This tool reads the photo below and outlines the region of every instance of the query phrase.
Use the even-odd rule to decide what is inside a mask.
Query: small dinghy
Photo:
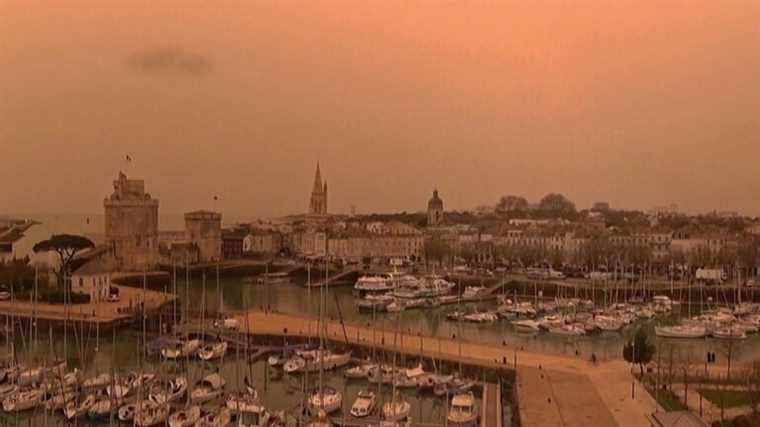
[[[210,344],[204,346],[198,350],[198,355],[201,360],[208,361],[219,359],[223,357],[226,354],[228,346],[227,342],[221,341],[216,343]]]
[[[199,406],[194,405],[178,411],[171,415],[168,420],[169,427],[189,427],[194,426],[201,416],[201,411]]]
[[[221,396],[224,390],[225,384],[225,380],[220,375],[215,373],[207,376],[198,382],[195,389],[191,393],[191,401],[194,403],[204,403],[215,399]]]

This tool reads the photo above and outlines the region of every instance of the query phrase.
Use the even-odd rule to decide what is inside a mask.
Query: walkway
[[[630,365],[621,361],[603,362],[595,366],[583,359],[527,352],[508,347],[466,342],[381,329],[372,326],[345,324],[345,332],[340,322],[328,321],[326,327],[328,338],[337,341],[344,341],[347,337],[349,344],[372,345],[390,351],[398,350],[427,357],[451,360],[473,365],[495,368],[507,366],[512,369],[516,356],[518,371],[518,398],[522,426],[598,426],[649,427],[646,415],[655,410],[656,404],[643,389],[642,385],[637,385],[636,399],[631,399],[631,384]],[[300,316],[252,311],[236,316],[241,323],[241,329],[257,334],[303,336],[315,335],[318,328],[318,320]]]

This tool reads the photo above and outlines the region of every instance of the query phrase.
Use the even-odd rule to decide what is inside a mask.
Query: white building
[[[98,258],[87,263],[72,273],[71,280],[71,291],[90,295],[91,302],[103,302],[107,300],[111,284],[111,279],[114,268],[114,263],[105,259]]]

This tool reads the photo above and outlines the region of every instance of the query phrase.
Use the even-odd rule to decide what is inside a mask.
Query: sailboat
[[[476,407],[476,402],[472,392],[467,392],[454,395],[451,402],[451,406],[447,415],[447,420],[449,425],[457,427],[476,427],[478,423],[479,414]]]
[[[168,420],[169,427],[190,427],[196,424],[196,422],[200,419],[201,415],[201,410],[199,406],[194,405],[178,411],[171,415]]]
[[[198,351],[198,355],[201,360],[208,361],[214,360],[222,358],[226,354],[228,347],[228,343],[225,341],[218,341],[218,342],[205,345],[200,349]]]

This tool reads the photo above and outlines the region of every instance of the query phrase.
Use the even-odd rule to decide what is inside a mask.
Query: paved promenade
[[[505,359],[508,367],[513,368],[516,355],[518,374],[518,396],[521,420],[524,426],[587,426],[649,427],[646,416],[655,410],[656,405],[640,384],[636,385],[636,400],[631,398],[632,378],[629,365],[621,361],[611,361],[593,365],[587,360],[521,351],[512,347],[456,341],[451,339],[423,336],[411,333],[397,333],[363,325],[346,324],[344,329],[338,321],[327,321],[325,328],[330,339],[341,341],[347,338],[350,344],[373,345],[389,350],[401,349],[406,352],[433,358],[439,358],[492,368],[504,366]],[[319,325],[316,319],[299,316],[251,311],[236,316],[241,323],[241,330],[257,334],[304,336],[315,335]]]
[[[126,286],[118,286],[120,293],[120,302],[107,302],[80,304],[70,304],[68,314],[63,304],[33,303],[29,301],[0,301],[0,315],[9,315],[26,318],[36,317],[41,320],[62,321],[66,319],[90,322],[108,323],[131,317],[135,314],[139,302],[145,298],[147,310],[154,309],[172,301],[173,296],[159,292],[134,288]]]

